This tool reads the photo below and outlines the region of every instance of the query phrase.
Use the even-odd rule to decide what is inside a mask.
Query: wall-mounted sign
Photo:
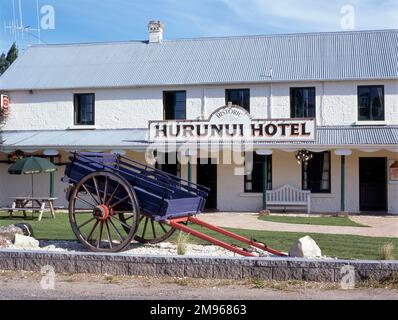
[[[0,111],[2,115],[4,115],[8,114],[9,106],[9,97],[6,95],[0,95]]]
[[[391,165],[389,167],[389,171],[390,181],[398,181],[398,161],[391,161]]]
[[[207,121],[151,121],[149,125],[149,140],[152,142],[170,142],[185,143],[238,141],[257,142],[302,142],[315,141],[316,124],[314,119],[268,119],[260,120],[252,119],[249,113],[243,108],[236,106],[227,106],[219,109],[214,112]]]

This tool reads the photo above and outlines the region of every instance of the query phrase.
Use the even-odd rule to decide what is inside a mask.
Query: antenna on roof
[[[37,25],[35,29],[30,26],[24,26],[23,17],[23,7],[22,0],[18,0],[18,11],[19,18],[18,20],[17,15],[15,1],[17,0],[11,0],[12,4],[13,17],[11,22],[7,26],[6,22],[4,25],[4,29],[9,31],[14,38],[14,42],[18,42],[19,39],[24,43],[25,33],[29,34],[28,35],[28,45],[30,45],[30,35],[38,39],[39,44],[41,44],[41,32],[40,28],[39,5],[39,0],[36,0]],[[32,32],[37,32],[38,36],[37,36]]]

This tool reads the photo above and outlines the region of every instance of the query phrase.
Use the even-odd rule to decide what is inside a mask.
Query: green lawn
[[[320,246],[324,255],[347,259],[362,259],[377,260],[380,246],[388,242],[395,243],[395,258],[398,257],[398,238],[379,238],[345,235],[308,234],[304,233],[282,232],[276,232],[248,230],[229,229],[249,238],[252,238],[265,243],[270,247],[284,251],[288,251],[294,241],[306,235],[311,236]],[[23,217],[10,219],[6,213],[0,215],[0,226],[24,222],[30,223],[35,233],[35,237],[39,239],[44,239],[75,240],[75,237],[70,227],[67,214],[58,213],[55,221],[46,215],[40,223],[35,220],[28,219],[24,221]],[[191,236],[189,242],[201,244],[206,243]],[[207,235],[216,236],[215,232],[210,231],[206,231]],[[177,232],[170,241],[175,242],[177,237]],[[226,240],[225,236],[217,236],[220,240]],[[232,241],[233,244],[239,245],[237,241]],[[200,226],[194,228],[200,230]]]
[[[340,226],[361,227],[368,227],[368,226],[357,223],[353,221],[347,217],[333,217],[329,216],[321,217],[305,217],[283,216],[262,216],[258,219],[266,221],[281,223],[296,224],[315,225]]]

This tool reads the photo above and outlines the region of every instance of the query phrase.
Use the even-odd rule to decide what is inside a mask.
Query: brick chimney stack
[[[149,37],[149,43],[159,43],[163,41],[164,26],[162,22],[160,21],[150,21],[148,25]]]

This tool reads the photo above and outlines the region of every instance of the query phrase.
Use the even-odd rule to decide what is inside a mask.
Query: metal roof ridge
[[[180,42],[193,41],[228,40],[246,39],[267,38],[290,37],[320,36],[327,35],[341,35],[375,33],[398,32],[398,29],[394,28],[390,29],[352,30],[348,31],[332,31],[310,32],[283,33],[243,35],[227,36],[216,36],[188,38],[170,39],[165,39],[161,42],[157,43],[151,43],[147,40],[131,40],[109,41],[87,42],[58,43],[50,44],[37,44],[31,45],[27,48],[37,48],[60,47],[89,46],[106,45],[129,44],[137,44],[160,45],[163,43]]]
[[[333,35],[354,34],[373,33],[394,32],[398,33],[398,29],[393,28],[391,29],[381,29],[361,30],[339,31],[330,31],[308,32],[282,33],[264,34],[242,35],[231,36],[207,37],[188,38],[184,38],[172,40],[164,40],[164,42],[193,41],[198,40],[216,40],[218,39],[223,40],[234,39],[257,38],[268,38],[287,37],[310,36]]]
[[[54,129],[34,130],[3,130],[2,129],[1,134],[14,133],[32,133],[53,132],[60,132],[58,133],[65,132],[84,132],[82,131],[89,132],[93,132],[114,131],[133,131],[131,130],[140,131],[146,131],[149,129],[147,128],[117,128],[113,129],[109,128],[105,128],[103,129]]]
[[[108,45],[125,44],[137,44],[139,43],[146,44],[149,42],[146,40],[122,40],[120,41],[108,41],[86,42],[79,42],[63,43],[41,44],[34,44],[29,46],[28,49],[31,48],[35,49],[36,48],[65,47],[86,46]]]
[[[398,129],[398,123],[396,126],[395,124],[391,125],[379,124],[381,125],[376,124],[374,125],[343,125],[323,126],[317,126],[317,129],[385,129],[389,128]]]

